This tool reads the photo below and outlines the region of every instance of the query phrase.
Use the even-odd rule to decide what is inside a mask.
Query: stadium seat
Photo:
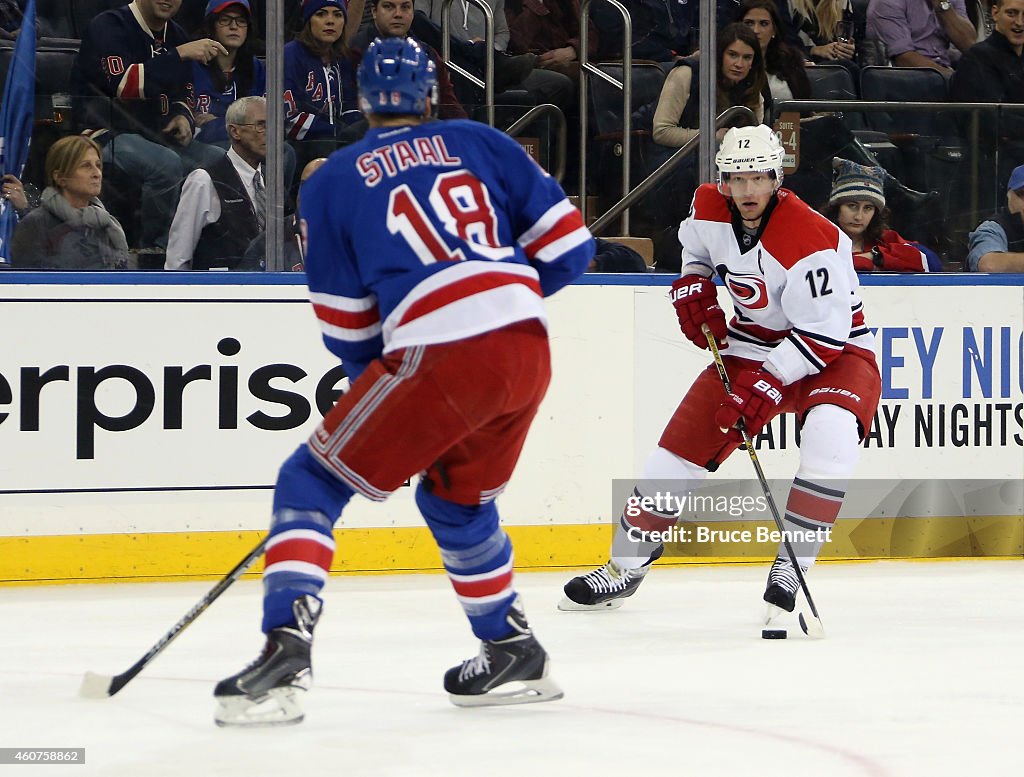
[[[74,19],[72,12],[72,0],[37,0],[37,22],[40,35],[45,38],[74,39],[78,37],[75,30]]]
[[[842,100],[853,100],[858,98],[857,86],[849,69],[841,65],[835,64],[816,64],[812,67],[807,67],[806,72],[811,85],[812,98],[817,99]]]
[[[940,199],[925,212],[915,213],[916,231],[900,230],[936,249],[945,257],[949,254],[947,222],[951,209],[953,193],[958,183],[963,152],[955,111],[899,111],[866,113],[869,128],[886,134],[899,151],[897,163],[888,167],[890,172],[910,188],[920,191],[938,191]],[[911,105],[916,102],[947,102],[948,90],[946,77],[932,68],[869,66],[861,69],[860,89],[863,100],[892,102]],[[894,218],[894,226],[901,227],[898,218]]]
[[[946,77],[934,69],[921,67],[902,67],[868,66],[861,70],[860,93],[863,100],[907,103],[922,102],[945,102],[948,98],[948,87]],[[928,111],[922,112],[873,112],[867,117],[871,128],[891,134],[904,133],[945,138],[955,138],[959,132],[952,117],[943,112]]]

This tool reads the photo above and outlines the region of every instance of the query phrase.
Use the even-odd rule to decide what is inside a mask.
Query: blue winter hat
[[[1007,190],[1010,191],[1018,191],[1024,188],[1024,165],[1020,165],[1012,171],[1008,181]]]
[[[835,175],[828,205],[840,203],[849,200],[866,200],[872,202],[879,208],[885,207],[884,185],[885,171],[880,167],[866,167],[838,157],[833,159],[833,167]]]
[[[206,7],[205,16],[218,13],[233,5],[237,5],[242,6],[245,10],[251,14],[251,8],[249,0],[209,0]]]
[[[311,17],[319,10],[326,7],[335,7],[340,9],[345,16],[347,22],[347,8],[348,4],[346,0],[302,0],[303,22],[308,23]]]

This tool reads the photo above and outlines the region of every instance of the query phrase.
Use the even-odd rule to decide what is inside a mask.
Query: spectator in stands
[[[552,0],[546,4],[540,0],[505,0],[505,11],[510,32],[509,51],[513,53],[531,53],[537,55],[536,67],[566,75],[575,83],[579,81],[580,39],[580,0]],[[597,54],[600,36],[592,20],[589,24],[588,54],[592,59]]]
[[[284,51],[284,81],[289,137],[294,140],[323,139],[351,142],[364,134],[366,125],[359,110],[355,76],[355,64],[343,36],[346,25],[347,3],[343,0],[302,0],[304,26],[295,39],[286,45]]]
[[[254,56],[249,38],[249,31],[252,26],[250,0],[208,0],[201,35],[220,42],[226,51],[207,63],[192,62],[192,73],[194,88],[194,119],[198,138],[208,143],[227,143],[228,136],[224,118],[228,106],[242,95],[265,96],[266,72],[264,63]]]
[[[505,8],[505,0],[485,0],[491,9],[493,22],[494,70],[495,90],[524,89],[536,95],[539,102],[554,102],[547,98],[548,92],[559,98],[571,93],[571,87],[558,78],[552,78],[543,73],[533,76],[536,55],[510,55],[507,51],[510,35]],[[461,9],[461,19],[454,5],[451,15],[450,35],[451,39],[450,56],[457,64],[482,76],[484,72],[486,52],[485,39],[486,30],[483,12],[474,6],[464,2]],[[430,45],[436,50],[441,50],[443,39],[441,32],[441,0],[415,0],[415,12],[411,29],[414,36]]]
[[[351,45],[359,60],[374,38],[398,37],[409,37],[414,15],[414,7],[413,0],[369,0],[371,6],[372,24],[366,25],[352,38]],[[435,49],[412,35],[413,39],[427,52],[437,68],[437,85],[439,100],[438,117],[442,119],[467,118],[467,114],[462,105],[456,97],[449,70]]]
[[[23,218],[30,210],[38,205],[38,197],[31,196],[32,194],[19,178],[12,174],[5,174],[2,178],[2,197],[12,205],[19,219]]]
[[[772,101],[811,98],[811,86],[806,71],[804,52],[784,39],[784,29],[775,0],[744,0],[739,6],[737,20],[742,22],[753,31],[763,54],[769,94]]]
[[[193,111],[198,140],[226,149],[230,144],[224,118],[228,106],[241,96],[266,96],[266,73],[264,63],[254,55],[250,34],[255,25],[251,13],[250,0],[208,0],[201,35],[220,42],[227,51],[227,55],[220,55],[206,64],[192,62],[194,93]],[[295,153],[291,146],[282,146],[285,188],[291,187],[295,167]]]
[[[968,271],[1024,273],[1024,164],[1012,170],[1007,187],[1007,206],[999,210],[992,218],[981,223],[969,236],[969,249],[966,262]]]
[[[16,227],[11,246],[12,262],[15,267],[73,270],[108,270],[129,268],[130,259],[125,234],[119,222],[104,207],[99,198],[103,179],[103,166],[100,146],[94,141],[79,134],[58,139],[47,152],[44,168],[48,186],[42,193],[40,206],[29,212]]]
[[[893,65],[907,67],[928,67],[948,75],[953,69],[951,46],[964,53],[976,42],[977,30],[968,18],[964,0],[871,0],[867,15],[867,37],[881,39],[885,45]]]
[[[834,164],[836,175],[829,201],[822,213],[831,220],[851,239],[854,267],[857,272],[883,271],[902,272],[940,271],[943,264],[937,254],[919,243],[908,241],[888,226],[889,213],[884,196],[885,171],[879,167],[866,167],[836,157]]]
[[[231,145],[227,154],[209,168],[194,171],[185,180],[176,212],[170,229],[165,270],[263,269],[262,265],[251,264],[243,259],[249,244],[265,229],[266,209],[265,183],[262,168],[267,152],[266,99],[257,95],[237,99],[226,110],[226,123]]]
[[[284,267],[291,271],[300,272],[304,270],[304,247],[299,219],[297,213],[293,213],[287,218],[282,253]],[[251,242],[245,253],[246,258],[254,267],[265,261],[266,251],[266,232],[264,230]],[[301,202],[301,187],[328,159],[324,157],[318,157],[307,163],[302,172],[300,178],[299,196],[296,205],[297,212]]]
[[[744,105],[752,110],[758,124],[764,120],[764,94],[767,82],[762,52],[755,34],[743,23],[731,23],[724,28],[718,37],[717,46],[721,59],[718,71],[715,115],[719,114],[730,106]],[[683,59],[670,71],[663,85],[653,117],[653,139],[657,144],[679,148],[698,134],[699,100],[698,58]],[[729,127],[717,129],[716,137],[720,142]]]
[[[623,244],[595,237],[596,248],[594,257],[588,265],[587,272],[608,273],[645,273],[649,270],[644,258],[635,250]]]
[[[700,105],[698,56],[679,60],[666,78],[656,104],[645,106],[634,114],[634,126],[638,129],[651,128],[654,146],[646,149],[643,155],[648,175],[680,147],[698,135]],[[767,79],[762,54],[755,34],[741,22],[726,25],[718,35],[717,48],[720,59],[715,100],[715,116],[734,105],[745,105],[753,111],[756,124],[763,121]],[[647,233],[653,238],[656,265],[659,271],[677,271],[680,259],[679,246],[675,234],[680,220],[684,217],[698,183],[696,172],[697,154],[693,154],[673,170],[647,198],[651,210],[638,209],[637,217],[651,223]],[[730,122],[730,126],[743,126],[749,121],[746,117]],[[721,127],[715,136],[720,142],[729,127]]]
[[[853,20],[850,0],[822,0],[816,4],[811,0],[786,0],[787,9],[795,39],[788,41],[800,47],[809,59],[816,62],[837,62],[851,66],[856,50],[853,34]]]
[[[667,2],[663,0],[634,0],[626,4],[630,13],[632,28],[632,55],[634,59],[651,60],[657,62],[671,62],[695,53],[698,46],[699,14],[699,3],[694,0],[687,2]],[[599,37],[598,57],[603,60],[622,59],[623,24],[622,15],[609,3],[594,2],[590,7],[590,18],[598,29]],[[731,19],[733,11],[721,12],[734,0],[718,0],[718,20]]]
[[[0,39],[11,40],[16,38],[21,26],[23,15],[24,0],[0,0]]]
[[[955,102],[1024,103],[1024,0],[993,0],[992,13],[994,29],[987,39],[972,46],[963,56],[957,69],[950,82],[950,97]],[[991,130],[986,140],[991,143],[997,136],[1024,141],[1024,113],[1006,113],[1001,118],[1002,125],[997,128],[994,122],[986,121],[984,129]]]
[[[227,52],[223,45],[209,38],[189,42],[183,30],[171,20],[183,0],[135,0],[131,4],[99,14],[89,23],[71,74],[71,91],[76,104],[73,115],[77,128],[101,144],[104,164],[110,164],[141,187],[141,245],[145,248],[164,248],[170,220],[177,201],[178,187],[186,172],[218,160],[224,150],[193,141],[194,124],[189,102],[192,96],[190,61],[206,63]]]

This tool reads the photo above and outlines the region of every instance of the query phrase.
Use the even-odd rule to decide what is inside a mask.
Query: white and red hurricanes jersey
[[[735,314],[728,327],[727,355],[760,361],[786,385],[821,371],[845,350],[860,349],[873,355],[875,338],[865,323],[857,276],[853,268],[850,239],[835,225],[790,192],[780,188],[777,203],[758,234],[745,237],[735,231],[728,201],[714,185],[706,184],[697,189],[689,217],[681,223],[678,234],[682,249],[682,275],[695,274],[709,277],[718,274],[731,298]]]

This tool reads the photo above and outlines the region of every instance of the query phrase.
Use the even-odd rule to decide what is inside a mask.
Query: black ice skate
[[[777,557],[770,571],[763,599],[769,605],[766,623],[781,614],[777,610],[783,610],[789,613],[794,612],[796,601],[796,593],[800,586],[794,566],[790,560]]]
[[[580,611],[619,608],[622,604],[624,599],[633,595],[649,570],[651,562],[638,569],[631,570],[622,568],[611,559],[603,566],[587,574],[573,578],[563,588],[565,595],[557,607],[564,611]]]
[[[267,726],[297,724],[303,720],[304,715],[294,692],[308,690],[312,685],[311,651],[313,631],[321,612],[322,604],[316,598],[306,595],[295,600],[292,605],[297,625],[275,628],[270,631],[262,653],[254,662],[240,672],[219,682],[213,692],[218,704],[214,721],[220,726]]]
[[[562,699],[563,692],[548,676],[548,655],[533,635],[517,596],[508,616],[508,622],[513,632],[500,640],[482,640],[480,654],[447,671],[444,677],[444,686],[453,704],[463,707],[522,704]]]

